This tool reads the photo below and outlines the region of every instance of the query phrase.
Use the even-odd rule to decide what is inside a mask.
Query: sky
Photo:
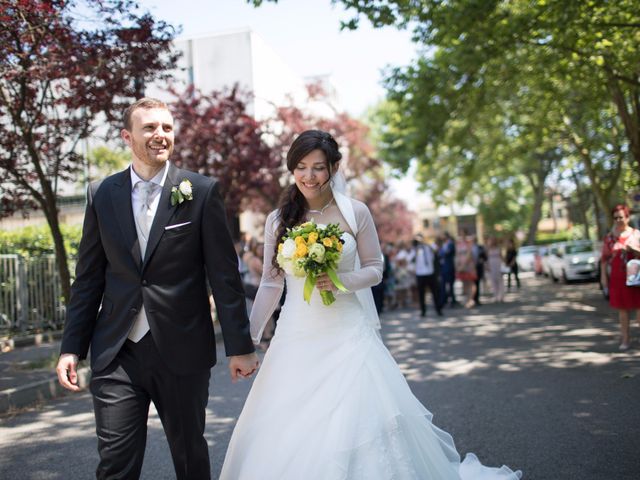
[[[407,66],[416,56],[416,47],[411,41],[409,32],[389,27],[374,29],[366,18],[362,18],[358,29],[354,31],[340,31],[340,20],[347,21],[355,15],[328,0],[279,0],[276,4],[266,1],[257,9],[243,0],[141,0],[141,6],[152,13],[154,17],[164,20],[173,25],[183,27],[178,37],[190,37],[250,27],[282,58],[286,64],[302,77],[328,74],[338,93],[340,105],[352,115],[358,117],[364,113],[366,109],[384,98],[384,89],[381,84],[383,70],[389,66]],[[415,204],[417,184],[410,177],[390,182],[396,195],[408,202],[410,207]]]
[[[392,28],[374,29],[367,19],[362,18],[360,27],[355,31],[340,31],[340,20],[347,20],[353,17],[353,13],[345,11],[341,5],[333,5],[330,0],[279,0],[277,4],[265,1],[258,9],[242,0],[142,0],[140,4],[157,18],[164,20],[175,26],[182,25],[181,36],[188,37],[249,27],[261,37],[294,71],[303,77],[329,74],[338,92],[340,101],[344,109],[354,116],[358,116],[384,96],[384,90],[380,83],[382,76],[380,71],[389,65],[397,66],[409,64],[415,56],[415,47],[410,40],[410,32]]]

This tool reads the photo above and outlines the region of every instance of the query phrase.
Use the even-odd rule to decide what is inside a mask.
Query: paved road
[[[638,443],[640,428],[640,346],[624,354],[617,351],[617,323],[593,284],[553,285],[546,279],[526,278],[522,290],[508,294],[505,304],[487,304],[471,310],[449,309],[443,318],[420,318],[410,311],[392,311],[383,316],[385,341],[405,373],[417,397],[435,414],[434,423],[452,434],[460,452],[474,451],[485,464],[506,464],[524,470],[525,480],[635,480],[640,478]],[[97,459],[90,395],[83,393],[56,400],[42,407],[0,419],[0,479],[92,479]],[[217,478],[231,430],[251,383],[247,381],[232,386],[222,360],[214,370],[208,413],[207,439],[211,447],[213,478]],[[170,479],[174,477],[168,448],[158,418],[152,413],[142,479]],[[640,337],[639,328],[634,325],[634,337]]]

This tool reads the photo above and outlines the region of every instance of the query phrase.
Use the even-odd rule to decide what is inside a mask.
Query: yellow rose
[[[299,258],[303,257],[307,254],[308,250],[307,246],[303,243],[301,243],[297,245],[295,256]]]
[[[305,243],[305,241],[303,237],[301,236],[297,236],[299,237],[295,237],[295,242],[297,246],[298,246]]]
[[[318,233],[314,232],[310,232],[308,237],[307,244],[310,245],[316,243],[316,242],[318,238]]]
[[[342,251],[343,246],[341,242],[337,242],[336,247],[337,251],[340,252]]]
[[[323,245],[326,247],[332,247],[333,243],[331,239],[329,238],[324,238],[322,241]]]
[[[281,242],[278,246],[278,251],[279,253],[283,251],[282,250],[284,246],[283,242],[282,244]]]

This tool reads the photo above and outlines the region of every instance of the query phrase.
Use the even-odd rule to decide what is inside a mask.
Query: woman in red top
[[[612,213],[614,224],[612,229],[604,238],[601,260],[601,276],[603,288],[608,288],[610,305],[618,310],[621,333],[621,339],[620,350],[628,350],[630,343],[629,312],[636,309],[636,318],[640,326],[640,287],[626,287],[626,263],[629,259],[640,256],[640,231],[629,226],[629,208],[625,205],[618,205],[613,208]]]

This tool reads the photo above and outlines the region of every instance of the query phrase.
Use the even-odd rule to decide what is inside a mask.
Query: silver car
[[[538,246],[530,245],[522,246],[518,249],[516,260],[519,270],[524,272],[529,271],[534,271],[535,267],[535,257],[538,252],[539,248]]]

